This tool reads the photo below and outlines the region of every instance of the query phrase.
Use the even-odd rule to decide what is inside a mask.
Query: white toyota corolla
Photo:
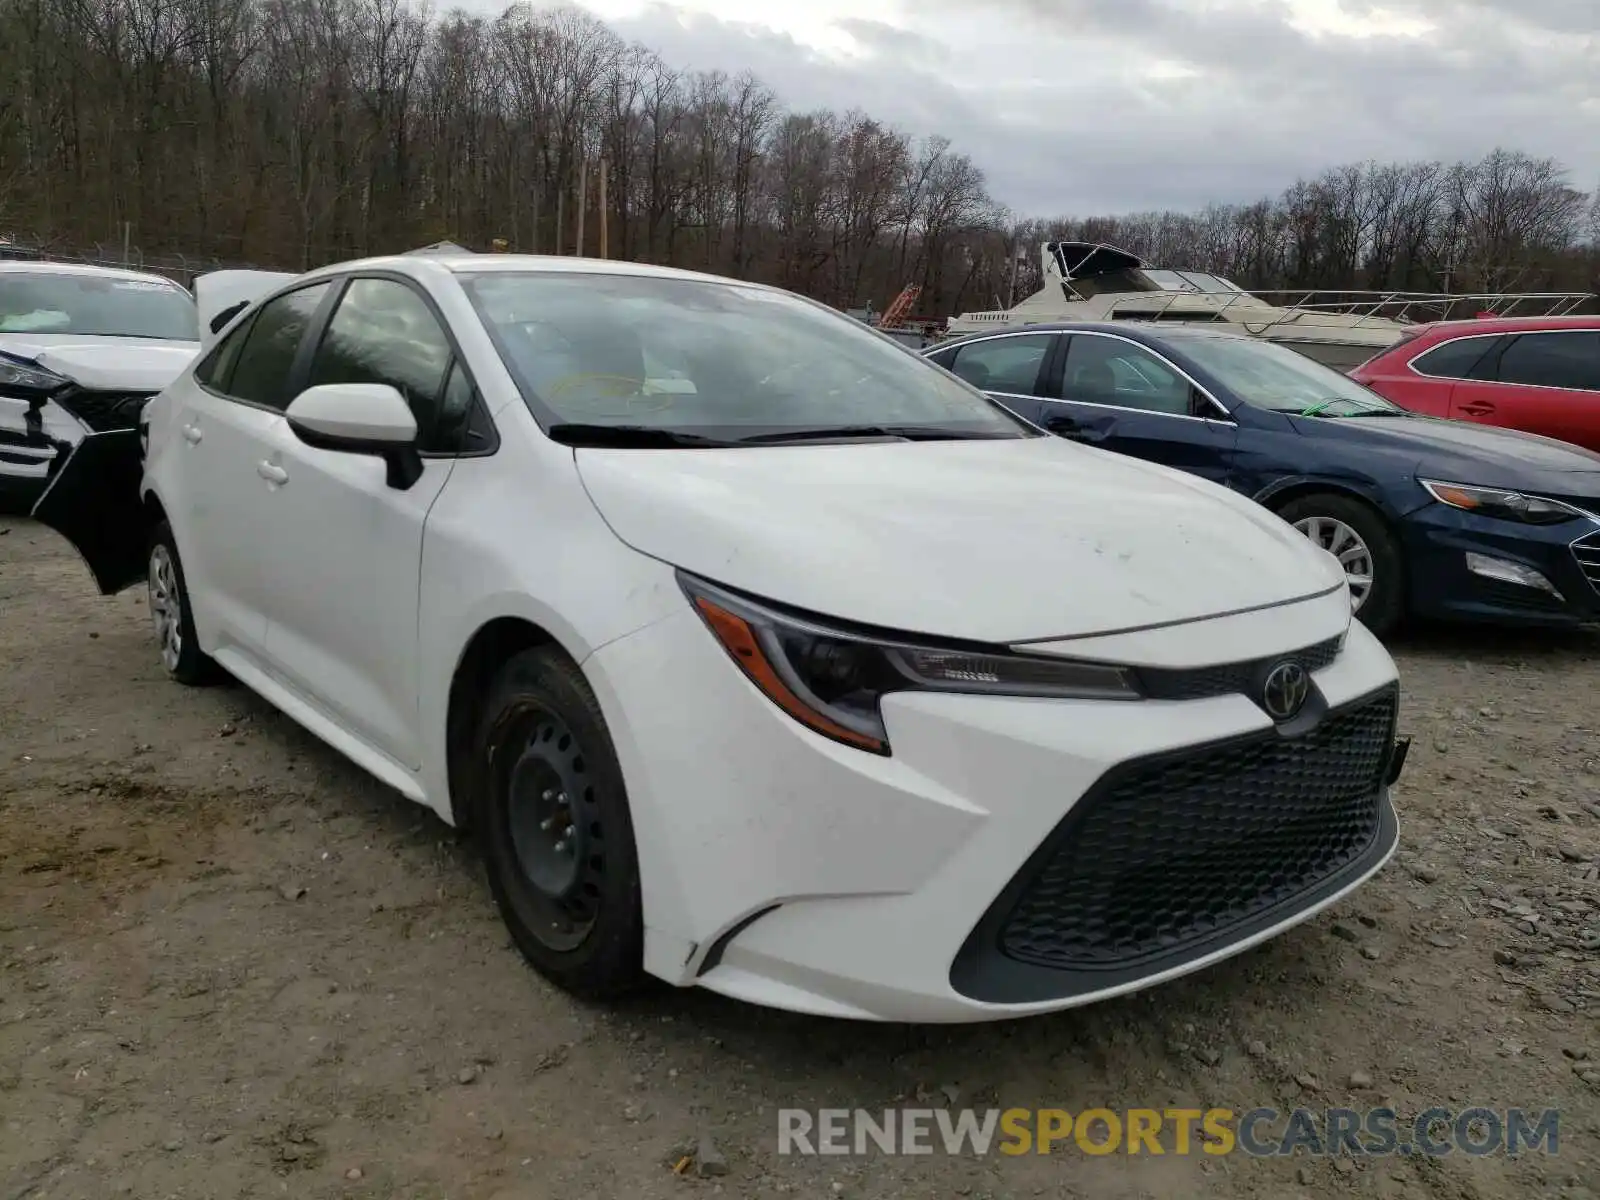
[[[1391,657],[1356,623],[1339,564],[1273,515],[1203,480],[1042,435],[954,377],[846,316],[780,290],[636,264],[465,254],[367,260],[258,282],[263,292],[145,412],[144,435],[110,432],[85,438],[35,510],[78,545],[107,593],[146,578],[164,666],[186,684],[225,670],[399,792],[478,833],[495,897],[525,957],[557,984],[590,996],[616,992],[648,975],[772,1006],[854,1018],[972,1021],[1067,1008],[1179,976],[1273,936],[1355,889],[1393,853],[1398,832],[1388,792],[1404,758]]]

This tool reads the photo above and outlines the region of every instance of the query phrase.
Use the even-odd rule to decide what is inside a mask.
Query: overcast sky
[[[753,70],[792,107],[859,108],[917,134],[944,133],[986,171],[993,195],[1025,215],[1079,215],[1256,199],[1329,165],[1366,159],[1475,158],[1498,145],[1558,157],[1572,168],[1572,184],[1588,191],[1600,183],[1600,0],[1212,0],[580,0],[625,37],[648,44],[673,65],[696,69]],[[503,7],[494,0],[463,0],[484,12]]]

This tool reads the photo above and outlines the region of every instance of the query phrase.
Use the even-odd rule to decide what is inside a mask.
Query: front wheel
[[[1320,493],[1295,499],[1278,510],[1278,514],[1318,546],[1335,556],[1347,574],[1353,614],[1375,634],[1382,637],[1395,629],[1404,615],[1406,584],[1403,559],[1398,541],[1385,520],[1376,511],[1356,499],[1329,493]]]
[[[643,926],[639,870],[629,807],[618,759],[592,688],[571,660],[552,647],[521,651],[506,662],[491,685],[476,746],[481,769],[476,827],[481,838],[492,894],[518,948],[535,969],[563,989],[586,998],[603,999],[630,990],[642,980]]]

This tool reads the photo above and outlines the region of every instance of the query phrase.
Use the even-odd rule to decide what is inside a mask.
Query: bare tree
[[[11,232],[91,252],[131,238],[146,253],[296,267],[448,238],[479,246],[501,237],[520,250],[572,249],[580,163],[607,160],[611,253],[787,284],[838,305],[885,304],[908,282],[922,284],[921,311],[937,315],[1024,295],[1041,285],[1038,244],[1057,238],[1108,242],[1162,265],[1217,270],[1252,288],[1589,287],[1600,267],[1600,200],[1570,188],[1560,163],[1499,149],[1476,163],[1347,164],[1294,184],[1277,197],[1186,212],[1153,211],[1019,220],[993,202],[977,164],[942,136],[914,140],[863,111],[789,113],[754,75],[685,74],[578,8],[521,3],[493,18],[433,13],[421,0],[0,0],[0,223]]]

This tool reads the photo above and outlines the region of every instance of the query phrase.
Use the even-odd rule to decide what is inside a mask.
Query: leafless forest
[[[975,160],[941,136],[915,137],[860,112],[791,112],[759,78],[682,72],[578,10],[517,6],[492,19],[432,12],[408,0],[0,0],[0,238],[119,258],[126,244],[140,260],[298,267],[449,238],[480,249],[501,238],[514,250],[574,252],[583,201],[584,252],[599,251],[598,188],[578,189],[581,164],[606,160],[609,254],[778,282],[842,306],[885,302],[909,281],[923,284],[922,312],[941,315],[1022,295],[1037,286],[1036,243],[1052,235],[1109,240],[1168,265],[1213,268],[1252,288],[1595,289],[1600,271],[1600,197],[1574,188],[1562,163],[1500,149],[1473,163],[1356,164],[1331,170],[1254,204],[1097,218],[1025,219],[996,202]]]

